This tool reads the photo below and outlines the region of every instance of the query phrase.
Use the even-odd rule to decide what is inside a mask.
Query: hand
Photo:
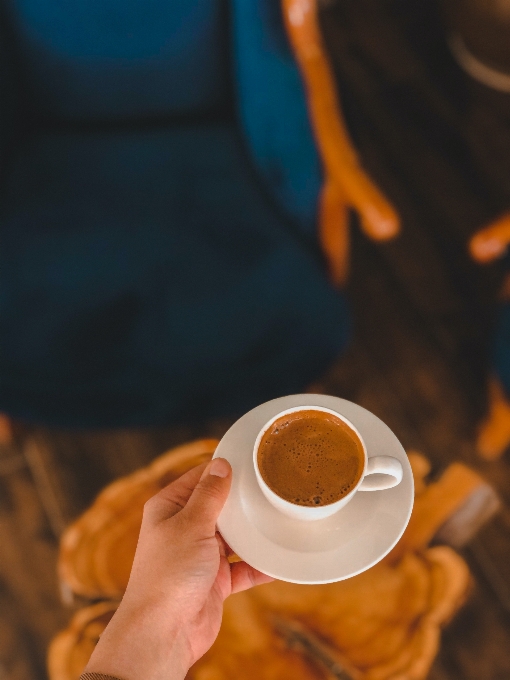
[[[226,554],[230,549],[216,530],[216,522],[230,490],[232,475],[230,464],[224,459],[219,458],[191,470],[158,493],[146,503],[136,552],[126,592],[119,608],[102,635],[85,671],[112,675],[127,680],[179,680],[185,676],[190,666],[208,650],[216,638],[220,628],[224,601],[229,595],[274,580],[242,562],[229,564]]]

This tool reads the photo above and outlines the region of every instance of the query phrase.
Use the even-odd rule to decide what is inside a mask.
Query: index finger
[[[149,516],[152,522],[157,523],[168,519],[176,514],[184,508],[197,484],[208,462],[206,462],[191,469],[165,487],[146,502],[144,510],[144,515]]]

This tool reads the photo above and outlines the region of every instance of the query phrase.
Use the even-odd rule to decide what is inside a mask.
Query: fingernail
[[[229,474],[230,470],[230,465],[224,458],[218,458],[213,460],[209,469],[209,474],[223,478],[225,478]]]

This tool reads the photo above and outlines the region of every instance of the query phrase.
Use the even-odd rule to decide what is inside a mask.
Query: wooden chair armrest
[[[470,239],[469,248],[472,257],[480,263],[488,263],[502,256],[506,253],[510,240],[510,213],[506,213],[478,232]]]
[[[326,183],[333,182],[347,205],[359,213],[363,230],[373,239],[383,240],[393,238],[400,230],[400,220],[396,211],[363,169],[349,136],[341,110],[336,85],[323,44],[317,17],[317,0],[282,0],[282,8],[288,36],[305,83],[311,121],[325,170]]]
[[[486,521],[500,509],[500,502],[496,493],[492,488],[478,473],[461,463],[451,463],[439,479],[425,487],[416,497],[414,508],[409,524],[402,538],[386,559],[393,561],[400,559],[407,551],[423,551],[433,542],[442,542],[458,548],[466,544]],[[416,476],[415,464],[412,469]]]

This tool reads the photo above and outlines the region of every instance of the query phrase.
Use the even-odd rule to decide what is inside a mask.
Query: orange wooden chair
[[[353,680],[424,680],[439,648],[441,630],[461,606],[469,591],[470,575],[465,561],[449,546],[463,546],[498,508],[498,501],[489,485],[473,471],[459,463],[451,465],[437,481],[427,484],[430,465],[422,455],[412,452],[409,456],[415,481],[416,504],[408,527],[397,546],[372,569],[343,582],[314,586],[303,586],[278,581],[232,597],[226,601],[221,632],[212,649],[189,671],[188,680],[244,678],[250,680],[292,677],[298,680],[332,677],[344,677]],[[192,442],[172,450],[156,459],[152,464],[110,484],[62,536],[58,569],[63,591],[89,605],[75,613],[68,627],[54,638],[48,651],[48,673],[50,680],[77,680],[126,588],[138,538],[144,502],[160,488],[190,468],[210,458],[218,442],[212,439]],[[444,543],[431,548],[431,541]]]
[[[490,378],[488,387],[489,405],[488,415],[480,425],[477,441],[477,447],[480,455],[487,460],[494,460],[501,456],[510,444],[510,400],[504,385],[502,379],[498,376],[496,366],[496,373]],[[510,213],[506,213],[475,234],[470,241],[469,247],[472,257],[481,264],[489,263],[506,254],[510,240]],[[510,299],[510,276],[506,277],[501,293],[502,304],[507,304]]]

